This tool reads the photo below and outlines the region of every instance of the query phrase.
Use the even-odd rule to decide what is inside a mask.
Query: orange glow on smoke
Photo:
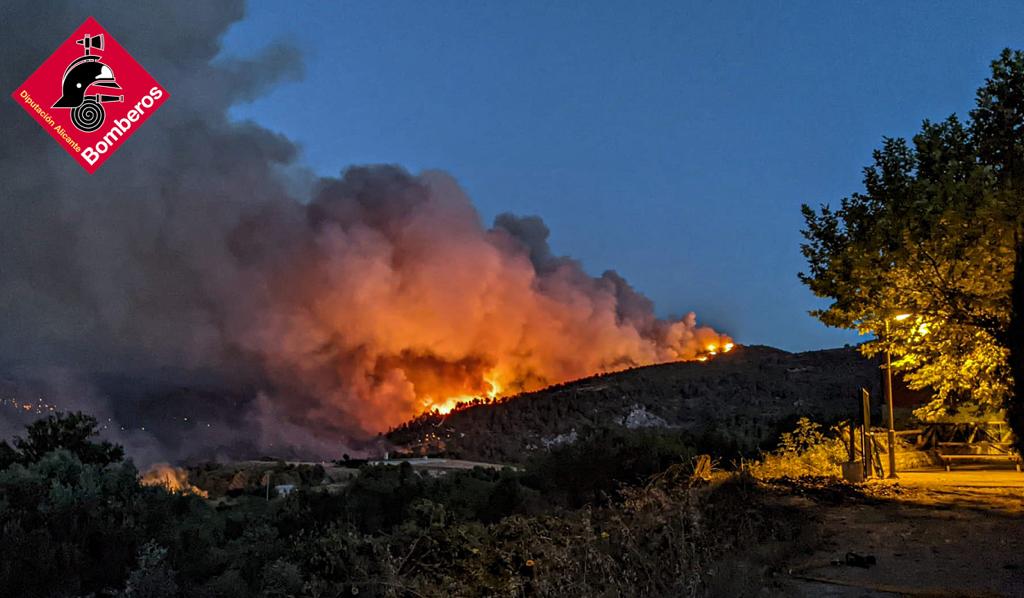
[[[444,390],[424,392],[421,396],[422,414],[435,411],[445,416],[461,406],[475,401],[492,402],[505,395],[503,393],[509,385],[501,381],[513,378],[513,376],[503,373],[501,366],[497,366],[483,374],[480,380],[481,384],[474,384],[479,390],[475,392],[458,392],[454,394],[445,394]],[[728,353],[736,346],[726,335],[719,335],[721,343],[709,343],[705,348],[705,352],[690,358],[679,359],[678,361],[694,361],[705,362],[720,353]],[[521,386],[508,393],[509,395],[538,389],[544,385],[534,387],[525,387]],[[608,368],[589,373],[591,375],[610,372],[620,368]],[[552,384],[560,383],[567,380],[554,380]]]
[[[733,340],[698,322],[693,312],[670,318],[657,317],[653,303],[612,270],[591,277],[576,260],[554,254],[547,242],[549,231],[539,218],[499,215],[491,227],[484,226],[471,201],[451,178],[438,172],[412,177],[388,170],[362,171],[356,169],[341,183],[323,188],[304,220],[313,225],[314,239],[291,247],[299,264],[284,261],[273,270],[266,297],[245,298],[260,315],[254,323],[238,322],[239,346],[259,357],[274,385],[261,404],[261,416],[321,431],[325,440],[340,434],[369,437],[431,410],[447,414],[466,401],[490,401],[590,376],[653,364],[695,360],[709,355],[709,344],[719,356]]]
[[[464,394],[446,397],[440,400],[435,400],[430,394],[424,397],[423,404],[425,412],[434,411],[445,415],[451,412],[461,404],[471,402],[478,399],[490,402],[498,398],[501,394],[503,386],[498,380],[498,376],[497,371],[493,370],[483,377],[487,390],[480,395]]]

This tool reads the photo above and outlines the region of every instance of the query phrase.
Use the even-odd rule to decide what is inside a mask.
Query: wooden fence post
[[[870,394],[865,388],[861,389],[863,423],[861,433],[862,460],[865,478],[871,477],[872,471],[872,466],[869,447],[868,432],[870,425]]]

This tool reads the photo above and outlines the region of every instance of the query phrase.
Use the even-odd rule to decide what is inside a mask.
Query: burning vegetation
[[[208,499],[208,493],[189,482],[189,476],[187,470],[164,463],[152,465],[141,477],[140,481],[143,486],[160,486],[172,493],[196,495]]]

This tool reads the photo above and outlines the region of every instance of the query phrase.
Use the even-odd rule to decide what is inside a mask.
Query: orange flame
[[[487,386],[487,390],[479,395],[463,394],[446,397],[440,400],[434,400],[431,395],[425,395],[423,401],[424,411],[436,411],[441,414],[446,415],[461,405],[477,400],[482,400],[486,402],[491,402],[497,399],[501,394],[503,386],[498,380],[498,375],[496,371],[492,370],[483,376],[483,381]]]
[[[143,486],[160,486],[173,493],[184,494],[193,494],[208,499],[208,493],[189,483],[188,478],[188,472],[184,469],[171,466],[165,463],[161,463],[152,465],[143,475],[140,481]]]
[[[462,405],[478,401],[486,403],[493,402],[503,396],[503,392],[508,385],[502,382],[503,379],[509,379],[513,377],[504,375],[501,366],[491,369],[481,376],[482,385],[473,384],[483,390],[479,392],[463,392],[455,394],[446,394],[442,391],[424,392],[421,396],[422,413],[435,412],[446,415],[456,410]],[[705,362],[720,353],[728,353],[736,346],[729,337],[724,335],[718,335],[719,341],[707,344],[704,353],[690,357],[677,359],[677,361],[696,361]],[[614,371],[622,368],[603,368],[589,374],[594,375]],[[513,389],[517,392],[535,390],[540,387],[520,387]],[[549,384],[557,384],[568,380],[552,380]]]

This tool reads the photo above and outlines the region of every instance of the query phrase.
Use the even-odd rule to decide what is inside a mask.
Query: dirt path
[[[1024,474],[1013,471],[982,471],[965,469],[949,473],[939,470],[904,474],[897,487],[881,482],[872,487],[868,501],[845,501],[835,505],[807,500],[807,505],[820,519],[823,539],[813,552],[789,564],[789,578],[783,581],[782,595],[795,596],[1024,596]],[[835,560],[842,561],[847,552],[874,556],[878,563],[868,568],[831,564]]]

